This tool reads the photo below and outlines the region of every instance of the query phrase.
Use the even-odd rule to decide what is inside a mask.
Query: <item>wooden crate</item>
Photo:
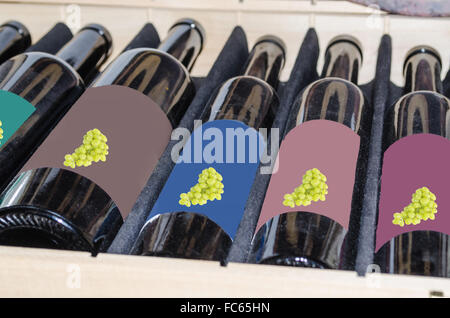
[[[287,61],[281,80],[287,80],[303,37],[309,27],[314,26],[318,33],[322,49],[333,36],[342,33],[349,33],[359,38],[364,46],[364,59],[359,81],[364,84],[374,77],[376,54],[382,33],[389,33],[393,39],[392,81],[398,85],[403,83],[401,71],[404,55],[413,45],[428,44],[439,50],[443,61],[443,74],[448,70],[450,58],[450,18],[416,18],[389,15],[374,8],[368,8],[344,1],[266,0],[185,0],[181,1],[169,0],[80,0],[75,2],[66,0],[11,1],[0,1],[0,21],[16,19],[25,23],[30,30],[34,39],[40,38],[55,22],[64,21],[75,31],[83,25],[92,22],[101,23],[111,31],[115,43],[114,58],[145,22],[153,22],[162,37],[177,18],[191,17],[200,21],[207,31],[207,43],[193,70],[193,76],[205,76],[234,26],[241,25],[247,34],[250,46],[261,35],[271,33],[280,36],[287,44]],[[450,279],[445,279],[382,274],[369,274],[365,277],[358,277],[355,272],[281,267],[266,265],[238,264],[232,263],[225,268],[214,262],[132,256],[101,254],[95,258],[86,253],[10,247],[0,247],[0,297],[138,297],[142,296],[149,297],[425,297],[450,295]],[[322,68],[323,58],[322,53],[317,67]]]

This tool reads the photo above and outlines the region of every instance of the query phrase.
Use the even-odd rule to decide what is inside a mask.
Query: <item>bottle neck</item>
[[[102,26],[95,24],[90,24],[79,31],[63,48],[58,51],[57,56],[64,60],[74,68],[84,80],[88,77],[91,72],[95,70],[107,59],[111,52],[112,48],[112,38],[108,31]]]
[[[267,36],[263,38],[260,38],[251,51],[244,69],[244,75],[257,77],[265,81],[270,85],[275,88],[277,87],[280,74],[285,62],[285,50],[283,42],[279,39],[272,36]]]
[[[159,50],[170,54],[181,62],[185,66],[187,70],[191,70],[198,56],[202,49],[205,37],[203,29],[196,21],[189,19],[179,20],[170,30],[168,34],[158,47]]]
[[[404,94],[416,91],[424,90],[437,92],[438,93],[442,93],[443,89],[442,83],[440,78],[441,70],[441,63],[439,55],[435,50],[429,47],[422,46],[414,48],[407,54],[407,58],[405,59],[404,70],[405,85],[404,86]]]
[[[362,60],[362,55],[361,50],[355,39],[351,39],[340,37],[330,43],[326,51],[325,57],[325,61],[321,77],[323,78],[328,77],[335,77],[347,80],[357,85],[358,81],[358,75]]]
[[[10,21],[0,26],[0,63],[24,51],[31,43],[31,39],[30,34],[26,27],[20,23],[16,21]]]

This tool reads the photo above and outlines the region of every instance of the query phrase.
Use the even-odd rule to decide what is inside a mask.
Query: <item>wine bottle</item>
[[[89,251],[94,254],[106,250],[146,182],[170,138],[172,128],[176,126],[195,93],[195,89],[186,67],[191,67],[202,48],[205,36],[204,31],[198,22],[191,19],[184,19],[176,23],[158,49],[144,48],[133,40],[134,48],[123,53],[111,63],[71,108],[37,150],[0,197],[0,244],[34,246],[52,248]],[[95,132],[106,133],[101,141],[110,146],[110,154],[103,154],[105,160],[83,165],[78,159],[74,164],[74,168],[66,164],[67,154]],[[181,63],[176,57],[184,57]],[[96,157],[92,152],[84,153]],[[170,47],[165,45],[170,42]]]
[[[448,177],[448,162],[445,158],[445,148],[433,148],[433,141],[442,139],[444,147],[449,150],[450,128],[450,101],[442,93],[443,89],[440,77],[442,64],[439,53],[430,46],[418,46],[411,49],[406,56],[403,69],[405,81],[403,96],[387,110],[385,122],[384,146],[385,150],[381,187],[379,219],[377,231],[377,246],[388,240],[377,254],[384,271],[389,273],[450,277],[450,269],[448,260],[449,250],[449,235],[444,232],[448,225],[442,217],[447,212],[444,199],[448,186],[439,184]],[[411,200],[410,193],[423,186],[428,187],[435,197],[437,205],[437,215],[421,221],[419,225],[408,221],[400,227],[392,222],[394,212],[386,208],[382,209],[383,205],[387,206],[389,192],[402,204],[400,208],[406,206]],[[425,151],[427,159],[417,158],[419,164],[407,154],[418,150]],[[401,180],[391,180],[399,178],[389,168],[392,162],[397,171],[404,171],[408,174]],[[396,147],[410,144],[409,148],[395,151]],[[387,227],[384,223],[382,217],[388,212]],[[423,148],[420,143],[422,138],[429,149]],[[395,187],[394,192],[385,186]],[[414,163],[414,169],[407,168]],[[443,158],[443,162],[439,164],[439,158]],[[388,227],[394,227],[394,232]]]
[[[223,148],[223,158],[219,158],[221,163],[178,163],[170,175],[162,191],[138,237],[133,252],[140,255],[162,256],[214,260],[223,260],[227,255],[235,233],[242,217],[246,201],[259,163],[248,164],[247,158],[244,163],[226,162],[227,151]],[[243,70],[243,75],[232,78],[223,83],[210,98],[201,117],[204,123],[201,127],[205,132],[210,128],[223,131],[236,128],[254,132],[247,136],[258,136],[256,130],[262,127],[270,127],[278,108],[279,103],[275,88],[278,83],[278,79],[285,62],[285,46],[281,39],[274,36],[265,36],[258,39],[251,52]],[[215,168],[223,177],[224,192],[217,200],[208,202],[201,206],[192,201],[193,206],[179,203],[180,193],[194,181],[186,176],[195,175],[209,166],[209,170]],[[188,152],[188,148],[200,146],[195,144],[196,134],[201,134],[197,128],[191,136],[192,144],[186,143],[183,152]],[[247,148],[246,153],[251,146],[248,142],[243,148]],[[223,145],[227,144],[227,136],[223,141]],[[235,148],[236,152],[244,150]]]
[[[370,131],[370,122],[371,112],[362,92],[357,86],[358,74],[362,61],[362,50],[358,40],[348,35],[340,35],[331,40],[325,52],[325,61],[321,78],[307,86],[298,96],[292,107],[286,128],[286,135],[283,141],[278,155],[279,169],[271,178],[258,222],[251,255],[251,261],[259,263],[322,268],[338,268],[341,261],[343,244],[347,231],[351,210],[354,203],[352,199],[358,190],[363,171],[363,157],[366,152],[367,139]]]
[[[24,25],[17,21],[10,21],[5,23],[0,26],[0,64],[12,57],[26,50],[31,44],[31,38],[30,34],[28,30]]]
[[[100,25],[90,24],[79,31],[73,39],[60,49],[56,56],[41,52],[29,52],[18,55],[3,63],[0,67],[0,89],[20,96],[23,100],[15,98],[17,104],[13,110],[5,109],[0,117],[2,121],[2,127],[8,135],[1,140],[0,157],[1,166],[0,171],[0,189],[4,189],[18,171],[60,118],[81,94],[85,88],[82,78],[77,71],[81,71],[82,75],[87,76],[88,70],[96,68],[110,54],[112,40],[107,30]],[[11,94],[3,94],[4,98],[11,98]],[[9,122],[11,129],[7,130]]]

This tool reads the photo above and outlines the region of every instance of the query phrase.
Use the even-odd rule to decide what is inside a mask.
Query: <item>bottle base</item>
[[[308,258],[300,256],[277,256],[269,258],[260,261],[260,264],[272,265],[276,265],[296,267],[311,268],[330,269],[330,267],[320,262],[312,260]]]
[[[57,215],[53,213],[27,207],[16,207],[12,209],[0,211],[0,245],[27,247],[57,249],[87,251],[93,252],[93,248],[81,235],[76,229],[63,219]]]

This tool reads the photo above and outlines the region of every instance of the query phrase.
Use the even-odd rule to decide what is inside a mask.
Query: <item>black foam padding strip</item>
[[[67,26],[66,24],[62,23],[58,23],[50,30],[38,41],[27,49],[25,52],[43,52],[51,54],[55,54],[68,42],[73,38],[73,34]]]
[[[280,106],[272,127],[279,129],[281,138],[285,128],[290,109],[298,93],[306,86],[317,78],[316,66],[319,54],[319,46],[317,34],[314,29],[309,29],[304,38],[291,73],[288,82],[279,86],[280,100]],[[271,174],[261,174],[259,169],[258,169],[245,209],[243,217],[239,226],[233,243],[227,258],[227,262],[243,262],[247,261],[251,246],[251,242],[265,195],[270,179]],[[270,140],[269,136],[267,149],[271,149]]]
[[[443,82],[444,93],[449,99],[450,97],[450,70],[449,70]]]
[[[158,34],[155,28],[152,23],[146,23],[143,27],[130,42],[124,49],[122,52],[137,48],[157,48],[160,43],[160,39]]]
[[[360,151],[356,168],[356,175],[363,179],[356,179],[353,193],[351,214],[350,215],[348,231],[344,241],[343,248],[342,257],[340,265],[340,269],[350,270],[354,270],[358,251],[358,247],[360,236],[360,227],[362,216],[362,208],[364,197],[364,191],[368,167],[368,152],[372,134],[373,124],[373,112],[368,129],[369,131],[366,137],[360,136]],[[366,99],[367,105],[366,111],[374,112],[374,107],[373,92],[375,80],[372,81],[364,85],[359,85],[359,87],[363,93]],[[390,60],[390,56],[386,56],[385,58]],[[380,44],[381,49],[382,44]]]
[[[381,248],[376,254],[375,251],[375,246],[373,246],[371,252],[375,253],[373,259],[371,263],[367,263],[371,259],[367,259],[366,264],[362,259],[360,264],[358,260],[356,269],[359,275],[363,275],[367,270],[367,265],[372,263],[375,264],[380,265],[381,271],[383,271],[383,265],[388,256],[384,254],[389,250],[385,248]],[[389,91],[389,96],[384,113],[384,119],[386,118],[386,114],[390,107],[393,107],[396,101],[402,96],[404,91],[403,87],[399,87],[390,82]],[[376,194],[375,226],[371,227],[367,227],[367,233],[365,233],[365,237],[373,236],[373,245],[375,245],[376,233],[378,218],[378,208],[379,198],[381,187],[381,174],[379,180],[378,188]],[[380,160],[380,173],[382,169],[383,159],[385,149],[382,143],[382,154]],[[364,246],[358,249],[364,249]],[[384,129],[387,127],[383,127],[383,131]],[[360,254],[364,256],[364,253]]]
[[[209,98],[213,92],[221,83],[234,76],[238,75],[248,56],[248,48],[245,33],[241,27],[235,27],[207,76],[203,81],[186,113],[180,122],[180,126],[188,129],[192,131],[195,119],[199,118]],[[108,251],[110,253],[129,254],[137,237],[161,191],[174,166],[171,156],[171,150],[179,141],[175,140],[170,142],[160,159],[153,173],[138,198],[130,214],[125,221]]]
[[[377,217],[381,170],[383,152],[383,132],[385,112],[392,100],[390,78],[392,45],[390,36],[384,35],[379,46],[375,78],[372,83],[371,102],[373,109],[373,115],[370,140],[365,183],[363,193],[362,207],[359,222],[359,230],[357,242],[357,251],[355,269],[361,276],[366,272],[368,265],[373,263]]]

